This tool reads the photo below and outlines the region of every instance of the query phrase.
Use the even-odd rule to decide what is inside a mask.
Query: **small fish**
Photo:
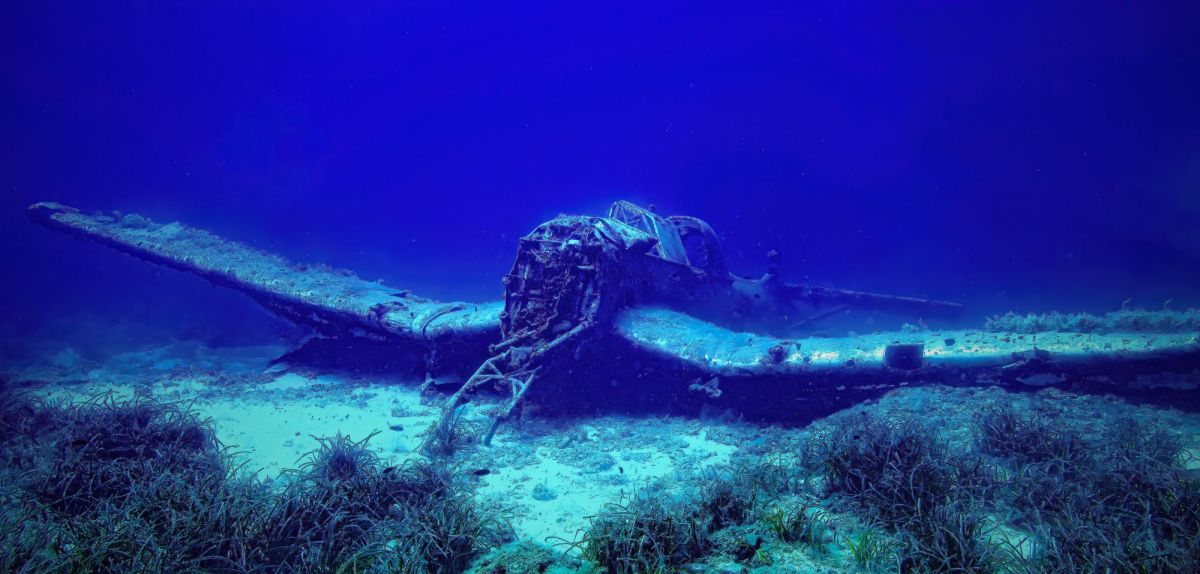
[[[404,429],[403,425],[399,424],[393,424],[388,427],[390,430],[399,432],[404,430]]]
[[[470,473],[475,476],[485,476],[491,473],[490,469],[486,468],[475,469]]]

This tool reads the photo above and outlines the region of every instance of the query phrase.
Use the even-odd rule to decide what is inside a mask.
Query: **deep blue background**
[[[1128,297],[1145,306],[1200,304],[1200,3],[925,2],[921,7],[867,9],[858,3],[548,3],[542,6],[424,2],[362,4],[223,2],[6,2],[1,10],[0,225],[4,349],[46,333],[124,344],[154,336],[152,327],[212,340],[248,342],[273,330],[253,305],[195,280],[50,233],[25,221],[23,209],[36,200],[59,200],[87,209],[137,211],[159,220],[181,219],[304,261],[325,261],[438,298],[496,298],[519,236],[558,212],[601,212],[612,199],[626,198],[705,218],[724,236],[736,270],[757,275],[769,248],[782,250],[793,280],[965,300],[975,316],[1003,310],[1113,309]]]

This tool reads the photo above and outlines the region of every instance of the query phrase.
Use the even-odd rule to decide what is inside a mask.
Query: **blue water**
[[[1195,572],[1200,563],[1200,92],[1200,2],[928,2],[896,7],[842,2],[481,3],[173,2],[62,3],[10,0],[0,10],[0,572],[360,572],[359,552],[388,564],[373,571],[470,572]],[[405,322],[411,300],[324,273],[327,265],[438,301],[497,302],[523,235],[560,214],[601,215],[618,199],[707,221],[718,233],[732,273],[757,278],[777,250],[785,281],[962,302],[958,318],[852,314],[802,330],[775,316],[760,323],[700,305],[607,314],[585,336],[539,356],[564,320],[517,341],[463,405],[447,399],[488,355],[499,306],[462,306],[419,315],[461,327],[427,349]],[[32,223],[25,209],[40,201],[191,225],[312,266],[283,269],[281,282],[345,284],[389,301],[339,300],[352,327],[330,341],[272,315],[246,296]],[[124,230],[159,228],[128,216]],[[484,334],[462,342],[468,320]]]
[[[35,2],[10,2],[2,8],[2,175],[0,312],[9,339],[49,330],[70,337],[61,320],[86,312],[101,322],[134,320],[221,339],[268,326],[263,313],[248,313],[234,330],[221,325],[223,306],[252,310],[234,295],[53,235],[24,221],[23,208],[36,200],[57,200],[86,209],[138,212],[160,221],[179,219],[302,261],[324,261],[440,299],[494,300],[520,235],[559,213],[598,213],[620,197],[707,219],[724,238],[734,271],[757,276],[769,248],[781,251],[789,276],[797,280],[963,301],[975,318],[1002,311],[1113,310],[1125,300],[1150,308],[1200,304],[1200,74],[1200,17],[1195,3],[975,3],[868,9],[831,3],[617,5],[610,3],[526,6],[416,4],[333,7],[315,3],[243,6],[231,3],[48,6]]]

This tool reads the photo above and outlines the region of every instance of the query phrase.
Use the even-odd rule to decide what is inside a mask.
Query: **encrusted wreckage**
[[[768,272],[752,280],[730,274],[716,233],[702,220],[685,216],[666,217],[621,200],[604,217],[563,215],[543,224],[520,240],[513,268],[504,278],[503,302],[451,303],[434,301],[327,268],[307,267],[178,223],[158,224],[136,215],[92,215],[55,203],[35,203],[28,212],[35,221],[246,293],[277,315],[311,327],[318,335],[286,359],[412,370],[432,384],[459,385],[444,405],[447,418],[481,389],[504,393],[485,438],[489,442],[497,424],[529,401],[563,411],[574,408],[668,409],[716,404],[752,416],[793,419],[812,417],[900,385],[927,382],[958,384],[1056,385],[1133,394],[1149,387],[1172,387],[1191,396],[1200,375],[1200,349],[1195,328],[1163,332],[996,332],[985,330],[911,330],[839,337],[804,336],[815,322],[852,310],[895,313],[925,319],[952,316],[961,309],[955,303],[786,283],[778,255],[769,253]]]

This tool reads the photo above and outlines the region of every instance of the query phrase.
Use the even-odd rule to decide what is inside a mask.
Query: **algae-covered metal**
[[[778,254],[769,254],[767,274],[755,279],[730,274],[716,233],[704,221],[688,216],[666,217],[621,200],[604,216],[563,215],[543,224],[519,241],[513,268],[503,279],[504,301],[483,303],[439,302],[324,266],[298,265],[276,256],[179,223],[158,224],[137,215],[89,214],[56,203],[38,203],[28,211],[35,221],[248,294],[275,314],[313,328],[327,355],[345,352],[347,361],[363,360],[366,354],[404,353],[417,359],[404,364],[436,379],[461,382],[445,408],[450,414],[476,390],[498,388],[510,396],[498,409],[497,421],[507,418],[528,395],[563,409],[580,405],[649,403],[661,406],[720,401],[744,411],[775,415],[817,405],[843,404],[897,385],[931,382],[1028,385],[1098,383],[1111,391],[1163,384],[1183,389],[1196,383],[1200,352],[1195,330],[1081,333],[969,330],[878,333],[825,339],[804,334],[813,323],[848,309],[881,310],[930,319],[957,313],[959,304],[785,282]]]

